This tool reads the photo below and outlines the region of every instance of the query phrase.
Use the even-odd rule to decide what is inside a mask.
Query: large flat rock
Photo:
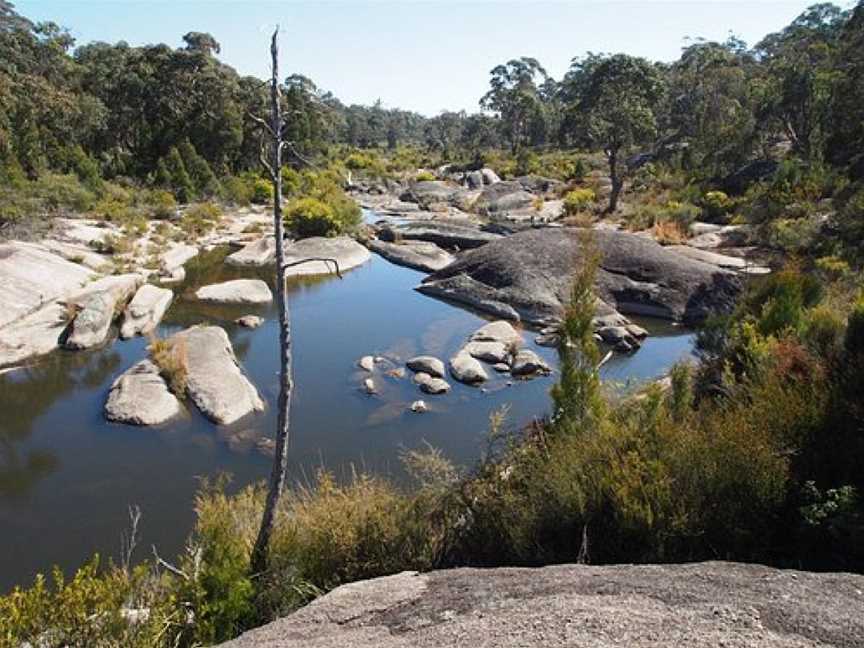
[[[455,257],[433,243],[424,241],[407,241],[400,243],[393,243],[372,239],[367,244],[370,249],[395,264],[426,272],[434,272],[443,268],[452,263]]]
[[[462,222],[432,221],[411,221],[394,226],[382,228],[379,234],[379,239],[391,242],[398,240],[415,240],[431,242],[443,248],[463,250],[477,248],[502,238],[500,234],[481,230],[478,225]]]
[[[0,329],[0,367],[17,364],[27,359],[47,354],[57,349],[69,325],[69,314],[66,306],[57,302],[52,302]]]
[[[72,349],[85,349],[100,345],[107,339],[111,324],[142,284],[144,279],[141,275],[132,273],[101,278],[88,285],[84,291],[69,300],[77,308],[77,313],[72,321],[69,334],[65,341],[65,347]]]
[[[229,255],[225,259],[225,264],[241,267],[259,267],[273,264],[275,262],[276,250],[275,239],[272,235],[258,239],[247,244],[239,250]]]
[[[308,259],[333,259],[338,263],[340,273],[361,265],[370,260],[371,256],[366,247],[349,237],[341,237],[313,237],[302,239],[287,245],[285,249],[285,263],[289,264]],[[291,267],[286,270],[286,277],[313,275],[330,274],[335,272],[334,264],[319,260],[305,263]]]
[[[170,289],[159,288],[150,284],[145,284],[139,288],[125,309],[119,335],[126,340],[137,334],[146,334],[154,330],[161,321],[173,298],[173,293]]]
[[[182,407],[175,395],[170,392],[165,381],[160,375],[159,369],[151,360],[142,360],[134,365],[115,380],[110,390],[105,406],[105,415],[108,420],[135,425],[158,425],[168,421],[181,413]]]
[[[200,287],[195,294],[196,298],[201,301],[224,304],[263,304],[271,302],[273,298],[271,291],[264,281],[257,279],[238,279]]]
[[[7,243],[0,244],[0,328],[34,311],[51,301],[64,297],[80,288],[97,276],[91,269],[65,259],[40,245],[15,241]]]
[[[454,263],[426,278],[417,289],[423,293],[467,304],[505,319],[541,324],[559,321],[569,294],[573,276],[582,260],[579,230],[568,228],[547,228],[520,232],[466,252]],[[593,235],[601,256],[595,287],[601,303],[598,308],[599,315],[619,313],[653,316],[690,323],[700,322],[712,312],[730,310],[740,289],[740,280],[735,273],[666,250],[656,242],[628,233],[596,230]]]
[[[171,337],[172,343],[179,346],[186,361],[188,394],[200,411],[209,419],[220,424],[229,424],[254,411],[263,410],[264,405],[256,389],[241,369],[228,336],[222,328],[215,326],[195,326],[180,332]]]
[[[561,565],[542,568],[458,569],[419,574],[413,571],[341,586],[289,616],[221,645],[225,648],[442,648],[457,647],[500,648],[547,647],[636,648],[684,646],[691,648],[800,648],[822,646],[857,648],[864,646],[864,575],[784,571],[756,565],[710,562],[683,565],[599,566]]]

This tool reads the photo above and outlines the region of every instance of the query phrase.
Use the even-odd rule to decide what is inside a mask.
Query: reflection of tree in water
[[[117,372],[122,362],[122,356],[112,349],[102,349],[97,351],[72,353],[60,351],[48,355],[29,366],[0,376],[0,412],[4,413],[0,427],[0,497],[20,497],[27,493],[40,479],[58,469],[59,461],[52,451],[35,449],[25,450],[20,447],[31,435],[34,422],[60,399],[80,387],[91,389],[98,387]]]

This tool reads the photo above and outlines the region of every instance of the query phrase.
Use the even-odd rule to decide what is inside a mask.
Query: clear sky
[[[386,107],[399,107],[433,115],[445,109],[476,111],[479,98],[487,89],[490,69],[517,56],[535,56],[553,77],[561,78],[572,58],[588,52],[624,52],[666,62],[677,57],[688,36],[724,40],[730,31],[750,44],[787,24],[816,0],[684,1],[644,0],[640,2],[571,0],[523,2],[430,0],[375,1],[173,0],[16,0],[17,11],[34,20],[52,20],[70,29],[79,42],[124,40],[134,45],[162,42],[177,46],[186,31],[210,31],[222,45],[221,59],[244,73],[263,77],[268,74],[268,36],[276,22],[282,26],[282,69],[287,73],[300,72],[347,103],[371,103],[380,98]]]

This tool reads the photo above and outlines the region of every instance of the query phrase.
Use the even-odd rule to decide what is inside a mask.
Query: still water
[[[191,408],[186,416],[161,428],[141,428],[106,422],[101,412],[114,378],[146,354],[146,340],[117,341],[91,352],[56,352],[26,368],[0,375],[0,592],[31,581],[34,574],[57,564],[68,571],[97,550],[105,557],[118,557],[120,534],[127,526],[127,505],[138,504],[143,512],[140,558],[146,557],[153,543],[165,557],[177,553],[193,523],[192,500],[200,477],[230,472],[235,487],[268,477],[271,460],[255,449],[256,438],[273,435],[278,371],[277,330],[274,307],[213,307],[189,299],[198,286],[257,273],[229,268],[222,263],[226,251],[217,249],[187,264],[187,280],[175,289],[176,299],[157,332],[161,337],[202,321],[225,327],[237,356],[268,408],[231,426],[215,426]],[[340,278],[330,277],[299,280],[290,285],[289,297],[293,324],[295,381],[290,448],[292,479],[307,481],[321,465],[345,476],[353,465],[400,479],[399,451],[429,443],[441,449],[453,461],[469,468],[483,450],[489,413],[509,405],[508,425],[515,427],[547,413],[553,376],[512,384],[492,370],[485,390],[455,383],[447,396],[422,396],[409,379],[374,378],[382,393],[373,397],[361,392],[362,376],[355,361],[367,353],[403,361],[419,352],[447,359],[484,320],[480,315],[412,291],[424,275],[377,258]],[[603,369],[604,378],[621,383],[652,378],[692,351],[692,334],[660,323],[640,322],[653,333],[638,354],[614,357]],[[256,331],[239,328],[233,320],[251,312],[267,319]],[[410,402],[424,398],[431,410],[422,416],[408,411]],[[555,366],[555,351],[535,346],[530,331],[525,341]]]

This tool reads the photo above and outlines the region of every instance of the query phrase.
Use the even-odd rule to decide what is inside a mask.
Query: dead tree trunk
[[[281,180],[282,152],[282,123],[278,66],[278,26],[271,39],[271,72],[270,95],[271,111],[269,129],[272,142],[271,151],[271,160],[268,167],[273,185],[273,211],[276,248],[276,302],[279,320],[280,372],[275,453],[265,506],[258,535],[251,556],[250,566],[253,574],[263,573],[266,569],[269,543],[273,528],[276,509],[285,484],[287,468],[292,380],[291,367],[291,342],[290,319],[285,291],[284,226],[282,216],[282,184]]]

